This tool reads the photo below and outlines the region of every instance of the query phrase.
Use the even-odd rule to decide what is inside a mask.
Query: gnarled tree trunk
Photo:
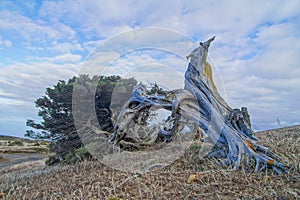
[[[214,37],[202,43],[187,56],[189,63],[185,75],[185,84],[184,89],[169,91],[164,95],[147,95],[147,89],[143,84],[139,84],[134,90],[132,96],[123,108],[115,125],[115,131],[111,136],[109,141],[120,146],[125,149],[138,150],[146,146],[154,145],[159,143],[172,141],[182,130],[185,125],[189,126],[196,133],[198,129],[202,129],[204,133],[215,145],[213,151],[209,153],[209,156],[221,159],[223,164],[232,165],[233,169],[239,169],[245,166],[253,166],[256,171],[268,168],[274,169],[277,173],[281,173],[286,170],[286,166],[278,162],[278,157],[268,149],[262,145],[260,141],[255,137],[251,127],[250,118],[246,108],[236,109],[232,109],[224,100],[220,95],[214,83],[212,78],[210,65],[207,61],[208,50],[211,43],[214,39]],[[152,126],[152,128],[147,127],[147,121],[153,112],[159,109],[164,109],[170,111],[171,113],[167,120],[163,122],[163,126]],[[141,127],[143,127],[143,137],[139,136]]]

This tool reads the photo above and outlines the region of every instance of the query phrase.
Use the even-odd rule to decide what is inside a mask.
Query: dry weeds
[[[243,171],[232,171],[221,167],[213,160],[201,159],[198,157],[199,149],[195,148],[186,152],[185,156],[179,159],[169,166],[159,171],[142,174],[131,173],[114,170],[107,167],[98,162],[87,162],[78,164],[74,166],[54,167],[35,166],[30,169],[24,170],[15,173],[11,173],[14,171],[0,171],[1,177],[0,197],[4,199],[300,199],[300,167],[299,169],[300,158],[299,150],[300,146],[300,126],[287,128],[262,132],[257,134],[263,143],[282,156],[283,160],[291,166],[290,172],[286,174],[280,175],[275,174],[271,171],[267,171],[255,173],[247,173]]]

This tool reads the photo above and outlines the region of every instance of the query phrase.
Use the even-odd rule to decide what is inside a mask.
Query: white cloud
[[[12,47],[12,42],[9,40],[3,40],[0,34],[0,49],[3,47]]]
[[[77,30],[89,36],[107,37],[119,33],[121,27],[156,27],[167,28],[180,31],[191,36],[199,34],[204,35],[215,33],[222,36],[223,41],[233,41],[239,37],[254,30],[259,24],[284,19],[292,18],[298,14],[299,1],[295,0],[287,1],[283,2],[279,1],[275,1],[264,3],[258,0],[249,2],[232,0],[228,1],[212,1],[206,2],[194,0],[185,2],[181,1],[142,1],[142,2],[130,0],[125,3],[122,1],[108,1],[104,2],[88,0],[83,2],[78,0],[76,1],[67,0],[58,2],[48,1],[43,2],[39,15],[45,18],[49,18],[53,21],[60,20],[72,24],[76,24]]]
[[[1,91],[3,95],[19,101],[25,101],[33,103],[35,99],[43,95],[46,87],[51,87],[56,84],[58,80],[63,79],[65,80],[75,75],[78,69],[78,65],[70,63],[68,64],[56,64],[49,62],[37,62],[28,64],[19,63],[15,63],[5,68],[0,68],[0,83]]]
[[[7,91],[8,92],[4,91],[2,90],[4,89],[0,89],[0,97],[13,97],[14,95],[14,94]]]
[[[44,61],[54,63],[64,63],[62,64],[73,63],[77,64],[81,61],[82,57],[81,55],[77,54],[65,53],[67,54],[62,54],[52,57],[32,57],[29,59],[36,61]]]
[[[24,101],[11,99],[3,98],[0,97],[0,104],[3,106],[19,106],[24,104]]]
[[[83,62],[79,71],[79,74],[88,74],[92,76],[101,74],[102,75],[104,74],[107,69],[107,66],[114,60],[118,58],[119,58],[120,55],[116,52],[98,52],[96,51],[90,55],[84,63]]]
[[[78,55],[70,54],[70,53],[68,54],[60,55],[53,58],[53,62],[69,63],[79,63],[81,61],[82,57],[83,56],[76,54]]]
[[[49,40],[68,39],[66,40],[74,39],[75,35],[75,31],[69,27],[59,22],[51,23],[53,24],[48,24],[44,21],[35,21],[27,17],[14,12],[10,12],[6,10],[2,10],[0,13],[0,30],[4,30],[4,31],[16,33],[23,38],[26,42],[30,42],[34,41],[39,42],[46,42],[44,41]],[[18,37],[15,34],[14,37]]]
[[[89,52],[91,52],[98,46],[100,41],[96,40],[97,41],[94,40],[89,41],[85,42],[82,44],[83,48]]]
[[[58,52],[65,53],[69,53],[74,50],[81,51],[85,50],[83,49],[81,44],[77,42],[61,42],[53,41],[50,46],[47,47],[47,49],[51,50],[49,51]]]
[[[142,82],[148,84],[155,83],[155,82],[165,89],[169,90],[180,89],[178,88],[183,88],[184,84],[184,80],[182,74],[168,66],[156,63],[157,64],[152,64],[140,65],[137,67],[127,72],[124,76],[126,78],[134,77],[138,82]]]

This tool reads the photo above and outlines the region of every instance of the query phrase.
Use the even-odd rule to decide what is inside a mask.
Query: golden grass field
[[[293,126],[274,130],[258,132],[257,137],[261,139],[262,143],[282,157],[282,162],[287,163],[290,167],[289,173],[278,175],[270,171],[251,173],[243,171],[233,171],[217,164],[215,160],[210,160],[198,157],[199,148],[190,148],[181,158],[177,160],[171,165],[159,170],[142,174],[132,173],[114,170],[96,161],[85,162],[74,165],[48,167],[44,165],[43,161],[29,162],[1,169],[0,172],[1,177],[0,196],[3,199],[109,199],[113,200],[122,199],[300,199],[300,126]]]

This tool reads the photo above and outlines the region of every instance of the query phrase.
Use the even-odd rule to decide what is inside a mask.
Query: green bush
[[[76,157],[77,157],[82,161],[86,160],[90,160],[92,157],[92,156],[89,151],[88,151],[86,147],[81,147],[75,150]]]
[[[62,162],[63,165],[68,164],[74,164],[78,162],[79,161],[78,158],[77,159],[73,153],[69,153],[66,155],[65,156]]]
[[[191,151],[192,150],[196,150],[201,149],[201,145],[199,144],[194,144],[190,146]]]
[[[81,147],[76,149],[75,149],[74,153],[69,153],[63,157],[61,164],[64,165],[66,165],[71,164],[71,165],[75,164],[79,162],[91,160],[92,159],[92,155],[89,152],[86,147]]]
[[[46,161],[46,165],[50,166],[58,164],[60,162],[60,158],[59,160],[56,155],[53,155],[49,156],[49,157]]]

